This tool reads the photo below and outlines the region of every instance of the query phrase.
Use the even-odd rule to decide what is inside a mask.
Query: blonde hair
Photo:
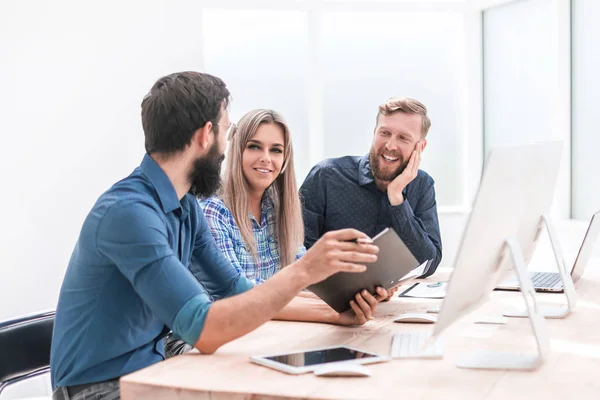
[[[243,154],[248,142],[256,133],[260,125],[266,123],[273,123],[281,127],[284,137],[284,159],[280,175],[275,180],[264,192],[270,196],[274,204],[275,222],[275,236],[278,243],[281,267],[294,263],[296,255],[304,240],[304,228],[302,218],[300,202],[295,175],[291,135],[287,124],[281,115],[274,110],[258,109],[249,112],[242,117],[237,128],[231,131],[229,139],[229,149],[226,159],[225,174],[223,180],[223,186],[220,197],[231,212],[237,224],[245,244],[257,261],[256,241],[253,234],[252,225],[249,217],[249,184],[243,173],[242,160]]]
[[[416,114],[421,116],[422,122],[421,133],[423,138],[425,138],[431,126],[431,122],[427,114],[427,110],[426,106],[417,100],[408,97],[402,98],[396,97],[392,97],[379,106],[379,110],[377,116],[377,122],[380,115],[388,115],[397,112],[403,112],[409,114]]]

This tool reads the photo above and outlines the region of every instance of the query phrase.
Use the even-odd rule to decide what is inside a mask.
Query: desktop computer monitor
[[[462,240],[454,263],[454,267],[432,336],[438,336],[459,319],[483,305],[497,284],[507,273],[512,264],[512,260],[506,249],[507,238],[512,238],[526,254],[531,252],[534,246],[542,214],[549,212],[556,185],[562,150],[562,142],[546,142],[512,147],[500,147],[492,150],[485,165],[484,172]]]

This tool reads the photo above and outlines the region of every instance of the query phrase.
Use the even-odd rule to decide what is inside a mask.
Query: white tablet
[[[324,365],[347,363],[369,364],[373,363],[389,361],[391,356],[383,356],[344,346],[333,346],[306,350],[291,353],[262,356],[253,356],[249,359],[255,363],[275,369],[290,374],[300,374],[314,371],[315,369]]]

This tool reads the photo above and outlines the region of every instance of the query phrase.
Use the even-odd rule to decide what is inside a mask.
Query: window
[[[598,39],[600,35],[600,26],[596,23],[600,18],[600,2],[593,0],[573,0],[572,5],[572,140],[572,218],[589,220],[594,212],[600,210],[600,186],[598,182],[597,173],[600,169],[600,158],[597,153],[600,148],[600,134],[597,119],[597,107],[599,102],[600,84],[600,78],[597,73],[600,69],[600,53],[598,49]]]
[[[312,166],[324,158],[346,155],[364,155],[369,151],[378,105],[393,96],[410,96],[422,101],[428,108],[432,124],[421,167],[435,178],[439,208],[461,206],[471,199],[465,199],[466,168],[470,163],[465,163],[467,134],[465,98],[466,88],[464,9],[461,2],[443,1],[447,6],[437,11],[435,1],[427,2],[406,0],[383,2],[374,7],[365,2],[322,1],[314,2],[278,2],[247,3],[247,9],[239,9],[246,3],[230,1],[203,10],[204,68],[227,82],[233,97],[231,116],[235,122],[246,112],[255,108],[273,108],[282,113],[289,123],[293,136],[296,158],[297,180],[301,183]],[[358,12],[354,5],[372,10]]]
[[[258,108],[271,108],[281,113],[288,123],[292,134],[295,153],[295,163],[298,181],[302,182],[310,167],[308,155],[308,125],[307,76],[308,50],[307,16],[305,12],[293,11],[251,10],[234,10],[206,9],[203,14],[205,70],[223,79],[227,84],[232,94],[231,119],[236,123],[246,112]]]
[[[568,127],[561,125],[562,118],[568,114],[568,90],[564,94],[566,102],[561,98],[561,84],[568,79],[568,74],[562,74],[561,48],[559,37],[561,26],[555,14],[554,2],[543,0],[522,0],[487,9],[483,13],[483,28],[484,142],[486,155],[492,147],[526,144],[532,141],[563,140],[564,148],[561,170],[559,174],[553,208],[553,214],[568,217],[570,210],[569,194],[570,190],[569,156],[570,134]]]
[[[463,205],[463,174],[461,161],[463,156],[460,94],[463,86],[464,57],[463,16],[458,13],[367,12],[324,12],[321,17],[322,51],[320,57],[323,87],[324,139],[324,157],[368,154],[379,104],[393,96],[409,96],[417,99],[427,105],[432,124],[428,137],[428,145],[423,155],[421,167],[433,176],[436,181],[438,205],[447,206]]]

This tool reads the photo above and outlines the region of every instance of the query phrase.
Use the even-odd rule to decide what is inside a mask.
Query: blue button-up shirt
[[[303,213],[305,228],[305,246],[308,248],[326,232],[346,228],[355,228],[372,237],[387,227],[392,227],[417,259],[421,263],[432,260],[424,276],[432,275],[441,261],[442,249],[433,180],[425,171],[419,170],[416,178],[406,186],[403,192],[405,200],[400,205],[392,206],[386,193],[377,189],[370,167],[368,155],[361,157],[349,156],[326,160],[316,165],[309,173],[300,190],[303,203]]]
[[[117,183],[100,197],[85,220],[67,269],[60,293],[55,320],[51,353],[51,375],[53,387],[83,384],[113,379],[148,366],[164,359],[164,344],[162,338],[170,329],[190,344],[195,344],[200,336],[212,297],[221,298],[246,291],[254,285],[236,271],[218,249],[195,198],[188,193],[180,201],[170,180],[155,161],[146,154],[141,164],[130,176]]]
[[[252,224],[253,233],[256,245],[257,259],[255,259],[246,245],[233,215],[221,199],[215,196],[199,202],[207,220],[218,247],[237,270],[256,284],[262,283],[276,273],[284,266],[280,264],[279,244],[275,232],[276,222],[274,204],[269,195],[265,194],[261,202],[261,220],[260,225],[252,214],[248,214]],[[302,245],[296,255],[296,259],[302,257],[307,250]]]

